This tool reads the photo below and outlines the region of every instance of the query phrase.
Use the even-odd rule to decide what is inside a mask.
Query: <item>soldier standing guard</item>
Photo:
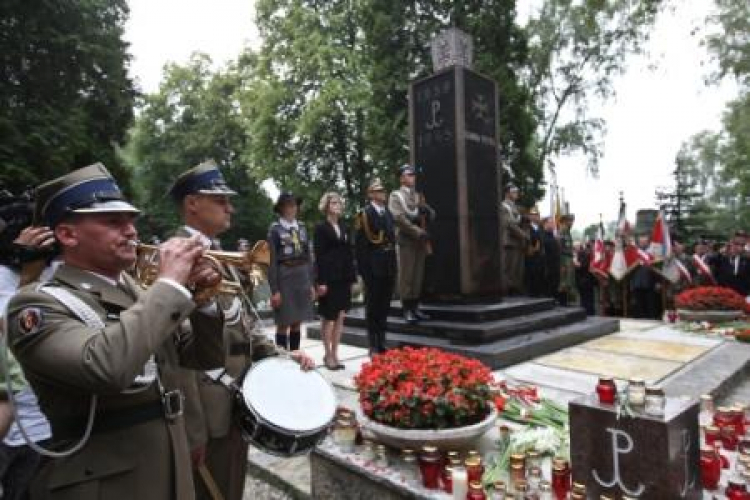
[[[260,332],[254,329],[254,318],[246,297],[219,295],[217,302],[225,317],[225,325],[223,333],[225,349],[223,368],[210,371],[185,371],[187,397],[185,419],[195,469],[205,467],[200,474],[194,474],[197,498],[209,500],[214,497],[205,483],[204,477],[208,472],[225,500],[242,500],[247,469],[247,446],[233,413],[233,393],[225,384],[237,379],[256,361],[279,354],[276,346]],[[220,234],[230,229],[234,208],[229,198],[237,194],[228,186],[215,162],[207,161],[181,174],[170,189],[170,194],[178,205],[184,225],[176,232],[177,236],[187,237],[196,236],[206,248],[218,249],[215,243]],[[224,279],[239,283],[242,272],[235,267],[224,264],[220,267]],[[309,368],[314,363],[298,351],[291,356]]]
[[[395,246],[396,238],[393,217],[385,205],[386,191],[380,180],[376,178],[368,186],[368,196],[370,201],[357,215],[355,222],[355,254],[358,271],[364,281],[366,316],[370,356],[386,351],[385,339],[388,314],[395,284],[397,264]]]
[[[528,216],[528,246],[526,252],[524,275],[526,286],[526,293],[533,297],[540,297],[544,295],[545,287],[544,264],[544,257],[542,241],[542,230],[539,209],[534,205],[529,211]]]
[[[180,365],[196,369],[214,369],[223,363],[222,320],[214,302],[198,306],[185,285],[193,282],[197,290],[215,284],[221,276],[201,257],[204,250],[198,238],[172,238],[159,247],[159,269],[156,281],[145,292],[124,272],[136,262],[136,231],[133,223],[139,211],[125,201],[117,185],[103,165],[97,164],[74,171],[37,188],[36,223],[52,227],[64,261],[49,282],[26,285],[11,301],[8,308],[9,343],[28,378],[51,425],[53,435],[51,448],[60,454],[45,463],[31,488],[31,499],[194,499],[194,489],[182,412]]]
[[[571,229],[575,219],[574,214],[563,214],[560,219],[559,237],[560,245],[560,282],[558,300],[561,306],[566,306],[573,302],[577,296],[575,274],[575,259]]]
[[[505,279],[505,294],[520,294],[523,290],[524,255],[529,236],[521,227],[521,216],[516,205],[520,193],[519,188],[512,184],[508,184],[505,189],[505,196],[501,206],[502,211],[500,220],[504,231],[504,264],[503,268]]]
[[[399,293],[402,304],[404,319],[409,323],[415,323],[421,320],[429,320],[429,316],[419,309],[419,304],[422,288],[425,260],[431,249],[430,236],[426,229],[426,224],[435,219],[435,212],[426,202],[423,194],[416,191],[416,169],[410,165],[403,165],[399,170],[400,188],[390,194],[388,207],[393,216],[397,229],[397,234],[399,274]]]

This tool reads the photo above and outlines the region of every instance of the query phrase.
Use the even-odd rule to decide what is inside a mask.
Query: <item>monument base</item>
[[[421,308],[433,319],[410,325],[404,321],[399,301],[392,302],[391,314],[388,319],[386,343],[389,348],[408,346],[423,346],[436,347],[479,360],[494,370],[515,364],[605,335],[619,331],[619,319],[596,317],[586,317],[584,309],[575,307],[557,307],[553,299],[518,297],[508,297],[501,302],[472,304],[426,304]],[[368,348],[364,308],[353,309],[347,316],[341,343]],[[312,325],[307,329],[309,338],[320,339],[320,328]]]

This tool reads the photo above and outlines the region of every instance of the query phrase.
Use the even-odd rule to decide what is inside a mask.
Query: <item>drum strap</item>
[[[228,373],[225,368],[220,368],[206,371],[205,374],[212,382],[219,384],[231,391],[234,391],[238,389],[235,383],[235,379],[231,377]]]

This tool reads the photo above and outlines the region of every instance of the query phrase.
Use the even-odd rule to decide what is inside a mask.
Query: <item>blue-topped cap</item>
[[[79,169],[43,184],[37,187],[34,216],[35,225],[43,224],[53,228],[67,216],[74,213],[93,213],[116,212],[141,213],[138,209],[125,200],[119,186],[103,164],[98,163]]]
[[[181,174],[176,180],[168,192],[176,201],[181,201],[185,196],[193,194],[220,195],[228,196],[238,194],[228,186],[218,166],[215,161],[209,160]]]
[[[416,175],[417,171],[416,167],[412,165],[409,164],[405,164],[400,167],[398,171],[399,177],[406,174],[407,175]]]

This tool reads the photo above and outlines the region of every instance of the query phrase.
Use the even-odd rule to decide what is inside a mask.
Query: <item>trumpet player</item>
[[[187,372],[188,400],[186,406],[186,419],[195,470],[200,472],[195,478],[197,498],[212,498],[211,487],[206,482],[206,469],[225,500],[240,500],[243,494],[247,462],[247,446],[232,414],[233,407],[232,394],[222,382],[224,374],[236,380],[255,361],[278,354],[275,344],[253,328],[254,320],[246,302],[241,297],[220,295],[217,299],[225,317],[224,336],[225,347],[223,369],[206,372]],[[226,183],[217,165],[209,160],[181,174],[173,184],[170,193],[178,205],[183,224],[176,234],[185,237],[197,237],[206,248],[212,247],[222,233],[229,229],[234,208],[230,199],[237,194]],[[240,270],[224,264],[220,270],[224,278],[239,282]],[[299,351],[291,354],[305,369],[313,366],[312,360]]]
[[[106,499],[193,499],[194,493],[183,415],[179,365],[200,369],[214,368],[223,362],[222,319],[214,304],[198,307],[186,285],[208,286],[219,278],[217,272],[200,260],[203,250],[198,238],[172,238],[159,248],[160,267],[156,281],[145,292],[124,272],[135,263],[137,234],[134,223],[139,211],[126,200],[104,165],[96,164],[74,171],[38,187],[35,205],[35,223],[51,228],[60,250],[62,262],[49,281],[27,285],[11,300],[8,309],[9,344],[21,365],[52,427],[51,447],[58,453],[44,463],[31,487],[31,499],[88,498],[93,490]]]

